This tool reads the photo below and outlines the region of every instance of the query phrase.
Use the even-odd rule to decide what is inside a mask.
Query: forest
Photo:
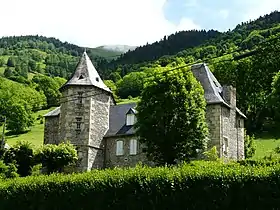
[[[115,52],[91,48],[86,49],[88,54],[105,83],[111,88],[118,102],[132,98],[137,99],[140,95],[147,79],[151,72],[157,71],[168,70],[182,66],[190,66],[195,63],[206,62],[222,85],[231,84],[237,88],[238,107],[247,115],[246,128],[249,133],[255,133],[273,130],[278,127],[280,103],[280,76],[278,72],[280,68],[279,50],[280,40],[280,12],[276,11],[252,21],[242,22],[233,29],[225,32],[221,32],[214,30],[203,30],[181,31],[164,37],[157,42],[138,47],[121,55]],[[16,36],[0,38],[0,115],[7,116],[8,129],[16,133],[25,132],[33,124],[32,113],[41,109],[58,106],[60,94],[59,88],[72,74],[85,48],[56,39],[39,36]]]

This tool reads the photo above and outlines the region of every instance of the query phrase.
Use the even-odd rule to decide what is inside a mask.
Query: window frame
[[[138,143],[137,139],[130,139],[129,148],[129,154],[132,155],[137,155],[138,153]]]
[[[131,126],[135,124],[135,115],[133,114],[127,114],[126,117],[126,124],[127,126]]]
[[[120,156],[124,155],[124,141],[122,140],[117,140],[116,143],[116,156]]]

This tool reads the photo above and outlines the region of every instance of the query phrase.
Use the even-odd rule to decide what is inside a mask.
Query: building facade
[[[60,106],[45,115],[44,144],[58,144],[62,142],[69,141],[76,146],[78,150],[79,160],[78,169],[84,171],[96,168],[101,168],[121,166],[134,166],[140,161],[145,164],[153,164],[147,160],[145,153],[145,147],[139,143],[133,124],[136,122],[136,103],[116,105],[112,92],[103,82],[85,51],[76,69],[70,80],[64,85],[61,88],[62,97]],[[245,116],[236,106],[236,90],[230,86],[221,86],[209,69],[206,64],[198,64],[191,67],[193,74],[203,87],[207,104],[206,117],[209,130],[209,147],[216,146],[218,150],[220,157],[226,157],[232,159],[244,159],[244,122]]]

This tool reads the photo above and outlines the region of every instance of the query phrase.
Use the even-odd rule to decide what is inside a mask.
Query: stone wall
[[[99,168],[104,165],[104,155],[100,155],[100,151],[103,150],[104,145],[102,140],[109,127],[109,107],[112,102],[111,95],[107,92],[92,86],[69,86],[62,93],[60,120],[60,137],[61,141],[69,140],[73,144],[79,147],[81,151],[79,151],[79,158],[82,160],[80,168],[84,170],[89,170],[92,168]]]
[[[94,169],[92,168],[98,169],[105,168],[105,162],[104,162],[105,160],[104,151],[103,149],[99,149],[91,147],[88,147],[88,159],[89,169]]]
[[[138,142],[137,149],[137,154],[135,155],[131,155],[129,154],[130,140],[132,139],[136,139],[138,138],[133,135],[129,136],[117,137],[114,137],[106,138],[106,150],[105,158],[106,156],[105,165],[107,167],[132,167],[134,166],[141,161],[143,164],[152,165],[152,163],[148,161],[146,155],[142,150],[146,148],[143,145]],[[116,147],[117,141],[123,141],[124,145],[123,146],[124,150],[124,154],[120,156],[116,156]]]
[[[89,170],[88,161],[88,146],[84,145],[86,146],[79,145],[81,146],[77,146],[77,150],[78,156],[79,157],[76,170],[80,172],[84,171],[88,171]]]
[[[222,149],[220,145],[221,145],[221,134],[222,126],[221,128],[222,112],[221,105],[219,104],[215,104],[211,105],[207,105],[206,110],[206,119],[209,131],[209,138],[210,140],[208,144],[208,148],[210,149],[215,146],[216,146],[218,153],[219,151],[219,155],[222,153],[221,150]]]
[[[243,159],[245,158],[244,143],[245,134],[244,123],[244,118],[241,118],[239,115],[237,118],[237,141],[238,153],[237,155],[238,159]]]
[[[223,113],[222,118],[222,135],[221,133],[222,139],[222,145],[226,143],[226,138],[227,140],[227,152],[225,151],[223,151],[223,157],[231,159],[237,159],[237,154],[238,150],[237,145],[237,138],[236,119],[236,113],[235,109],[223,106],[222,109],[223,110],[222,113]]]
[[[59,116],[56,116],[52,117],[46,117],[45,119],[44,136],[44,144],[58,144],[59,142]]]

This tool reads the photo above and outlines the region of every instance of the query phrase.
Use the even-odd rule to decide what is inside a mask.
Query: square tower
[[[81,171],[89,170],[93,168],[104,168],[104,147],[103,138],[109,128],[109,117],[110,105],[115,103],[111,90],[104,84],[95,68],[86,53],[84,52],[76,69],[72,76],[60,90],[62,94],[60,107],[59,128],[59,137],[60,141],[68,141],[77,147],[79,158],[79,164],[78,169]]]

